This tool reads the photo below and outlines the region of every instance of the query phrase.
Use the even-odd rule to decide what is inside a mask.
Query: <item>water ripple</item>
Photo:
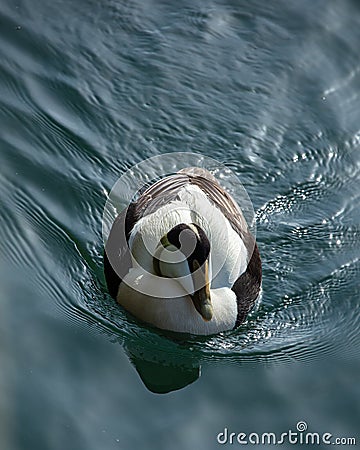
[[[332,5],[321,14],[310,12],[303,23],[294,4],[284,7],[286,12],[262,5],[261,14],[224,5],[202,7],[191,4],[180,9],[170,4],[109,0],[104,3],[90,1],[91,8],[83,12],[83,4],[64,3],[60,11],[57,3],[48,2],[44,16],[24,6],[19,12],[6,4],[0,13],[1,33],[0,51],[1,185],[0,247],[4,260],[18,269],[42,297],[48,299],[65,320],[87,326],[149,359],[187,360],[190,364],[220,362],[274,362],[305,361],[356,346],[359,340],[359,271],[360,195],[359,64],[357,59],[359,27]],[[125,169],[146,157],[167,152],[192,150],[217,158],[234,170],[249,192],[257,211],[257,236],[263,260],[264,276],[262,300],[241,329],[209,337],[173,336],[138,323],[114,303],[107,294],[102,271],[101,215],[108,190]]]

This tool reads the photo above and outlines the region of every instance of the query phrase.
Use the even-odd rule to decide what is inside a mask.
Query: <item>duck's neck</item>
[[[155,252],[153,259],[153,266],[154,274],[162,277],[171,278],[177,281],[183,288],[186,294],[190,294],[194,292],[194,287],[191,272],[186,257],[174,246],[170,244],[165,247],[163,245],[159,245]]]

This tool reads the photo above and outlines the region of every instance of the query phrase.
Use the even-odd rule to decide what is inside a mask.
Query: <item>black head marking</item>
[[[190,270],[194,271],[193,261],[196,260],[201,267],[208,258],[210,251],[210,243],[205,233],[202,228],[195,224],[186,224],[182,223],[172,228],[167,234],[168,242],[182,251],[188,260],[189,264]]]

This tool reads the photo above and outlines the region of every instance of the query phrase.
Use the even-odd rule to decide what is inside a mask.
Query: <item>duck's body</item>
[[[206,335],[234,328],[244,320],[258,297],[261,285],[261,262],[257,246],[239,207],[211,174],[203,169],[189,168],[161,180],[144,191],[136,202],[132,203],[115,221],[106,245],[105,260],[105,274],[110,294],[127,310],[141,320],[162,329]],[[181,262],[163,261],[167,254],[184,256]],[[193,243],[194,247],[187,254],[184,248]]]

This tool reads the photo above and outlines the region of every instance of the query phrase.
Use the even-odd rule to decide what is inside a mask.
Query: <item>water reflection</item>
[[[141,352],[128,345],[125,349],[127,355],[137,371],[141,379],[148,390],[154,393],[163,394],[182,389],[195,381],[199,378],[201,371],[201,366],[196,364],[192,361],[180,360],[175,362],[173,358],[168,358],[164,354],[160,360],[152,359],[146,359]]]
[[[140,378],[148,390],[157,394],[163,394],[182,389],[196,381],[200,377],[201,371],[201,356],[191,345],[192,339],[191,335],[160,330],[156,329],[152,329],[149,334],[149,338],[144,341],[130,337],[126,338],[123,342],[123,347],[127,356],[135,368]]]
[[[105,334],[112,343],[120,346],[135,369],[146,388],[151,392],[158,394],[164,394],[182,389],[198,380],[201,374],[201,365],[203,356],[201,342],[207,338],[183,333],[179,333],[161,330],[139,322],[122,308],[109,296],[105,295],[97,306],[101,305],[101,312],[107,315],[107,319],[98,315],[98,312],[93,311],[94,315],[90,314],[87,319],[88,323],[93,325],[95,321],[98,332]]]

